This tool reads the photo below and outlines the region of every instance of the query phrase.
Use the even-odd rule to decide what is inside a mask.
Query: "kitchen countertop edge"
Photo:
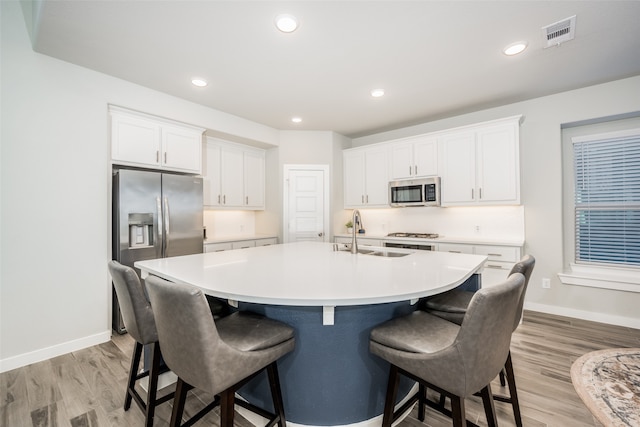
[[[496,245],[503,246],[516,246],[520,247],[524,246],[524,239],[489,238],[482,236],[474,237],[464,236],[444,236],[433,239],[423,238],[397,237],[389,236],[381,234],[368,234],[358,234],[358,238],[378,239],[388,241],[400,241],[405,242],[409,241],[413,243],[448,243],[471,244]],[[343,233],[334,234],[334,237],[352,238],[351,234]]]

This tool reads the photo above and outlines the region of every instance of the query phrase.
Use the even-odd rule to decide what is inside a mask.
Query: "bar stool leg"
[[[136,342],[135,345],[130,368],[127,388],[125,397],[124,408],[125,411],[129,410],[131,403],[137,375],[137,370],[140,362],[143,346],[141,343]]]
[[[519,406],[519,402],[515,380],[512,362],[511,354],[509,351],[505,364],[506,374],[506,378],[509,386],[510,398],[514,414],[515,422],[517,427],[522,427],[522,421],[521,414]]]
[[[399,376],[398,369],[395,365],[391,365],[390,370],[387,390],[384,409],[382,427],[391,427],[393,420],[393,416],[396,396],[399,385]]]

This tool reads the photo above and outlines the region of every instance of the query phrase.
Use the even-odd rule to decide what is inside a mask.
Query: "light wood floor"
[[[142,426],[145,420],[135,403],[127,413],[122,408],[125,387],[133,344],[129,336],[114,336],[110,342],[0,374],[0,427],[51,427],[56,426],[91,427]],[[640,347],[640,330],[589,322],[575,319],[525,311],[524,322],[512,336],[512,355],[525,427],[549,426],[566,427],[598,426],[573,389],[570,378],[570,367],[575,359],[585,353],[599,349],[619,347]],[[426,423],[420,423],[415,417],[415,411],[401,423],[400,427],[426,426],[435,427],[451,425],[452,421],[428,409]],[[479,397],[466,400],[467,419],[481,425],[487,425]],[[212,396],[198,393],[188,399],[187,415],[192,414],[211,400]],[[500,426],[514,426],[511,409],[508,404],[496,402]],[[155,420],[156,427],[167,427],[172,404],[167,402],[158,408]],[[217,412],[208,415],[196,426],[219,425]],[[251,427],[250,423],[238,415],[235,422],[237,427]],[[497,381],[491,384],[495,393],[501,389]]]

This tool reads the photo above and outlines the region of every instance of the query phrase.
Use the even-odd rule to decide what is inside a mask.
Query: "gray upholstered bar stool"
[[[512,329],[512,321],[516,314],[517,302],[523,289],[525,278],[521,273],[512,274],[503,284],[477,291],[472,298],[461,325],[453,323],[423,311],[416,311],[410,315],[393,319],[373,329],[370,338],[370,351],[391,364],[382,427],[390,427],[395,419],[417,401],[419,405],[419,419],[424,422],[424,405],[436,405],[426,398],[426,389],[431,388],[449,397],[451,401],[453,425],[459,427],[466,426],[464,399],[479,391],[482,397],[489,427],[497,425],[490,383],[498,374],[509,351]],[[419,390],[404,406],[394,413],[400,373],[420,383]]]
[[[165,362],[178,377],[176,392],[170,425],[174,427],[181,425],[187,391],[195,387],[217,396],[214,401],[186,422],[190,425],[220,404],[220,427],[233,427],[234,403],[270,419],[269,427],[279,423],[280,427],[286,427],[286,422],[277,369],[277,360],[294,349],[294,329],[282,323],[248,312],[236,312],[223,318],[214,320],[205,297],[201,290],[187,285],[179,285],[154,276],[148,276],[145,281],[154,310],[159,337]],[[235,401],[235,392],[250,379],[265,369],[269,380],[275,414],[241,400]]]
[[[136,341],[129,374],[124,406],[125,411],[129,410],[132,398],[145,414],[145,426],[152,427],[156,406],[173,398],[173,393],[168,394],[156,400],[158,379],[158,375],[168,370],[161,368],[161,355],[153,312],[147,299],[141,282],[135,270],[116,261],[109,261],[108,268],[111,275],[125,326],[130,336]],[[144,345],[150,345],[151,350],[150,354],[151,364],[149,371],[137,374]],[[136,381],[149,376],[148,390],[146,403],[135,389]]]
[[[425,299],[423,309],[432,314],[458,324],[461,324],[465,313],[470,302],[473,296],[473,292],[466,291],[462,291],[454,289],[450,291]],[[494,399],[511,404],[513,409],[515,422],[517,427],[522,427],[522,421],[510,350],[504,364],[504,368],[500,373],[501,386],[505,386],[505,375],[509,388],[509,396],[503,396],[494,394]],[[530,255],[526,255],[510,270],[510,275],[514,273],[522,273],[525,277],[525,282],[523,291],[517,305],[517,311],[513,326],[513,332],[517,329],[521,319],[527,286],[535,265],[535,258]]]

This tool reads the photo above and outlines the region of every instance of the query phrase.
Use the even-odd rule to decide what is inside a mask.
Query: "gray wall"
[[[526,306],[531,309],[565,315],[627,325],[640,328],[640,293],[617,291],[561,284],[557,276],[563,269],[563,209],[561,135],[561,126],[565,124],[640,111],[640,76],[522,102],[360,138],[353,139],[353,145],[358,146],[510,116],[522,114],[526,117],[520,129],[521,149],[521,200],[525,207],[525,252],[533,254],[537,261],[526,299]],[[542,289],[541,282],[542,277],[551,278],[551,289]]]

